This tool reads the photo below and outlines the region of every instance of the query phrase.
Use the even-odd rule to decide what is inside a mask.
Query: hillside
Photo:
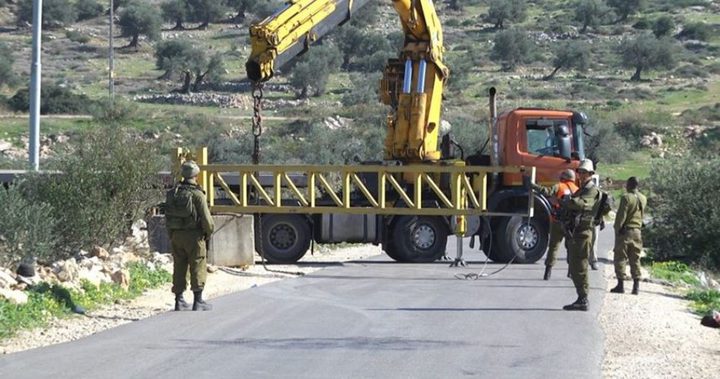
[[[602,163],[628,163],[621,168],[606,166],[610,175],[647,174],[647,160],[696,148],[697,139],[710,140],[710,146],[716,146],[720,119],[717,102],[720,91],[720,60],[717,55],[720,44],[720,1],[646,1],[643,9],[621,21],[607,20],[582,32],[582,25],[575,18],[576,1],[540,0],[525,2],[525,18],[520,22],[506,20],[505,29],[520,30],[528,36],[529,48],[515,68],[507,71],[493,53],[494,40],[501,31],[487,17],[491,1],[465,0],[435,4],[444,26],[445,58],[451,71],[444,104],[444,119],[449,121],[468,153],[477,150],[485,139],[487,120],[485,93],[490,85],[499,88],[501,109],[521,106],[571,108],[590,114],[598,147],[597,158]],[[157,41],[150,41],[141,36],[137,49],[124,47],[131,40],[115,31],[115,94],[129,102],[125,109],[132,114],[123,123],[137,130],[139,136],[158,139],[158,147],[164,154],[177,145],[192,146],[210,144],[214,161],[249,162],[251,99],[243,68],[248,54],[248,24],[258,16],[250,14],[240,23],[229,9],[218,22],[211,22],[206,30],[196,29],[198,22],[185,22],[186,30],[171,30],[173,23],[165,23]],[[270,82],[265,91],[265,115],[267,131],[263,138],[263,160],[272,162],[342,163],[353,155],[367,160],[381,157],[384,109],[374,99],[375,86],[385,57],[398,54],[391,42],[390,49],[368,56],[345,54],[346,67],[331,71],[324,93],[298,100],[299,91],[291,85],[293,70],[288,66]],[[87,20],[45,29],[43,39],[43,79],[96,101],[108,97],[108,16],[101,15]],[[182,84],[180,75],[166,80],[156,65],[155,48],[162,41],[188,41],[198,49],[223,56],[223,78],[203,84],[192,95],[177,94]],[[621,67],[617,52],[623,41],[651,31],[656,20],[668,17],[672,22],[668,37],[675,50],[675,64],[670,67],[643,71],[640,81],[629,80],[635,70]],[[0,10],[0,42],[8,46],[14,60],[13,69],[19,78],[15,85],[3,86],[0,93],[9,99],[28,82],[31,50],[31,28],[16,25],[15,18],[20,6],[8,2]],[[366,34],[397,42],[399,26],[390,2],[376,1],[367,6],[355,19],[327,37],[323,48],[313,49],[301,59],[310,59],[313,53],[341,40],[343,28],[357,27]],[[561,68],[552,80],[542,80],[553,71],[554,50],[570,40],[588,45],[590,54],[586,69]],[[0,124],[0,137],[21,151],[28,121],[7,106]],[[65,117],[43,119],[43,135],[75,134],[98,124],[86,118]],[[684,38],[682,32],[695,23],[703,23],[710,32],[704,40]],[[25,154],[15,153],[20,159],[0,158],[0,167],[20,167]],[[343,151],[332,150],[352,134]],[[461,10],[450,9],[455,4],[462,6]],[[341,128],[327,129],[337,123]],[[157,8],[161,1],[150,2]]]

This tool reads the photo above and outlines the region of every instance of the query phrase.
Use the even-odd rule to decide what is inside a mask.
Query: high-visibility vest
[[[556,211],[560,209],[561,199],[566,196],[570,196],[576,192],[579,188],[574,181],[562,181],[558,183],[558,189],[556,193],[555,192],[556,201],[552,204]],[[553,221],[557,221],[556,215],[552,215]]]

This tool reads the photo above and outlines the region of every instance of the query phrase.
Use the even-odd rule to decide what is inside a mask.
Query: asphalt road
[[[603,353],[603,334],[596,320],[606,285],[599,271],[591,271],[590,312],[562,312],[561,307],[577,298],[571,281],[565,277],[566,263],[560,262],[551,281],[542,281],[543,264],[511,265],[496,274],[476,280],[457,280],[455,274],[482,272],[484,257],[481,253],[465,250],[470,267],[450,269],[446,263],[396,265],[384,257],[328,267],[305,277],[277,282],[212,300],[215,309],[210,312],[169,312],[103,332],[77,341],[0,357],[0,378],[430,378],[486,377],[495,378],[600,378]],[[611,245],[612,237],[606,229],[598,242],[602,258]],[[490,263],[485,268],[486,274],[501,269],[503,265]]]

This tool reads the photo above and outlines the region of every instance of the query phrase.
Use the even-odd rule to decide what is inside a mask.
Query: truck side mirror
[[[569,127],[563,124],[561,125],[555,125],[555,135],[558,142],[558,145],[560,156],[567,159],[571,159],[572,156],[571,139]]]

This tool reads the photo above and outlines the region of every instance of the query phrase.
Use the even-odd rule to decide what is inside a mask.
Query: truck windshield
[[[558,127],[563,126],[567,127],[568,123],[567,120],[530,119],[526,121],[527,145],[527,152],[532,154],[552,156],[560,156],[560,150],[558,138],[555,131]]]
[[[574,144],[576,147],[579,160],[585,159],[584,144],[584,129],[582,124],[576,124],[574,127],[573,134]]]

